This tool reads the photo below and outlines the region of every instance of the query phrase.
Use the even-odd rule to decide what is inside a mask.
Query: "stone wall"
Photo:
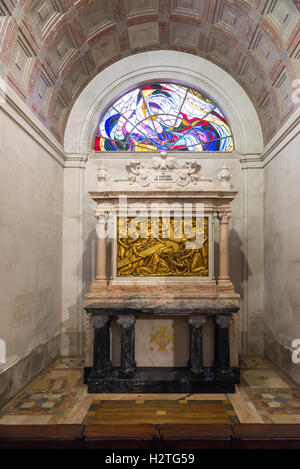
[[[46,366],[57,357],[59,350],[61,294],[62,234],[63,182],[63,167],[46,148],[46,139],[37,133],[32,123],[30,128],[20,110],[17,116],[7,101],[0,110],[0,136],[1,142],[0,175],[1,223],[0,232],[1,260],[0,267],[1,303],[0,326],[0,339],[6,343],[6,363],[0,364],[0,404],[2,404],[29,382]]]
[[[299,134],[293,139],[289,136],[290,141],[283,146],[264,168],[264,239],[265,261],[264,265],[265,281],[265,348],[267,356],[281,368],[300,385],[300,365],[292,363],[292,341],[300,338],[300,298],[299,294],[300,274],[300,244],[299,240],[300,224],[299,212],[300,200],[299,182],[300,168],[299,150],[300,138]]]

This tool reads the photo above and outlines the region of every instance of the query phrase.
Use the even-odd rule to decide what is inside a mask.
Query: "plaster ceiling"
[[[114,62],[132,54],[152,50],[177,50],[201,56],[217,64],[233,76],[247,92],[256,108],[262,125],[265,143],[270,139],[294,111],[296,105],[292,101],[292,81],[300,76],[300,0],[46,0],[0,0],[0,59],[3,73],[8,83],[61,142],[69,113],[78,95],[94,76]]]

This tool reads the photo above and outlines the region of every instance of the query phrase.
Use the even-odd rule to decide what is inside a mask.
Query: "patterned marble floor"
[[[147,413],[149,421],[162,419],[176,412],[176,420],[184,422],[192,415],[197,415],[197,423],[216,423],[220,418],[233,423],[300,423],[300,388],[294,382],[289,379],[268,360],[261,357],[244,357],[241,361],[241,384],[237,386],[235,394],[195,394],[191,395],[175,394],[147,394],[143,395],[101,394],[87,394],[86,387],[82,384],[83,368],[83,361],[78,358],[62,358],[58,360],[41,374],[10,402],[0,410],[0,425],[31,424],[96,423],[103,418],[109,419],[111,414],[112,423],[128,423],[125,417],[117,422],[115,415],[117,408],[122,409],[124,415],[130,410],[131,419],[134,415],[137,420],[141,417],[142,408]],[[193,401],[193,405],[187,406],[177,406],[175,400],[179,404]],[[115,405],[110,401],[124,401],[123,407],[120,402]],[[144,407],[135,405],[147,403]],[[191,410],[192,414],[187,415],[187,410]]]

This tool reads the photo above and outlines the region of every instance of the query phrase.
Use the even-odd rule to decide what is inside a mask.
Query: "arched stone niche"
[[[226,115],[234,136],[235,148],[233,153],[211,152],[174,152],[178,160],[193,158],[201,160],[202,174],[214,179],[225,162],[232,175],[232,185],[240,192],[232,207],[233,212],[230,232],[231,266],[232,278],[237,290],[241,295],[241,307],[239,323],[240,337],[240,348],[242,352],[260,353],[263,342],[262,323],[262,267],[263,251],[262,234],[263,180],[260,165],[260,156],[263,150],[263,137],[258,117],[250,98],[236,81],[226,72],[214,64],[200,57],[176,51],[151,51],[124,58],[108,67],[94,78],[80,95],[72,110],[66,127],[64,144],[66,155],[64,221],[64,244],[62,322],[62,353],[66,355],[82,353],[86,326],[83,308],[84,296],[95,275],[95,250],[96,242],[94,206],[87,192],[95,190],[97,182],[97,171],[100,166],[105,166],[112,177],[124,176],[126,162],[131,158],[145,159],[154,157],[152,152],[139,152],[134,154],[126,152],[94,152],[93,147],[95,131],[102,111],[116,98],[128,90],[148,81],[165,80],[182,83],[203,91],[214,99]],[[219,240],[216,236],[216,249]]]
[[[73,107],[66,127],[64,143],[66,154],[91,154],[93,136],[100,114],[112,100],[126,91],[147,81],[164,80],[179,82],[204,91],[218,103],[228,117],[235,140],[236,154],[248,154],[259,155],[263,150],[263,138],[258,116],[251,101],[243,89],[229,74],[219,67],[205,59],[187,53],[172,51],[154,51],[139,54],[125,58],[108,67],[93,79],[81,94]]]

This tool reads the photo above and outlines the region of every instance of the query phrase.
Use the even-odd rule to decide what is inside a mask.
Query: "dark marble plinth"
[[[89,393],[181,393],[185,394],[194,393],[235,393],[236,376],[230,366],[230,352],[229,327],[233,320],[233,314],[236,314],[239,308],[233,304],[200,302],[196,305],[190,302],[150,304],[137,301],[131,297],[129,301],[125,301],[124,304],[96,304],[85,308],[87,312],[91,314],[91,322],[94,327],[94,364],[88,378],[84,375],[87,380]],[[136,368],[135,355],[135,327],[136,316],[143,314],[150,313],[155,316],[163,316],[171,313],[175,315],[187,315],[189,319],[191,338],[190,360],[187,368],[161,368],[154,367]],[[215,359],[213,368],[203,367],[203,345],[202,330],[208,316],[213,317],[215,322]],[[121,328],[121,368],[112,368],[110,358],[110,345],[109,324],[112,317],[117,317],[117,321]]]
[[[235,393],[235,385],[239,380],[239,376],[233,372],[222,375],[217,374],[213,368],[203,368],[203,372],[198,376],[188,368],[171,368],[141,367],[135,369],[132,376],[129,378],[124,377],[121,368],[112,368],[104,375],[93,371],[90,373],[87,381],[88,385],[88,393],[180,393],[184,394],[197,393]]]

